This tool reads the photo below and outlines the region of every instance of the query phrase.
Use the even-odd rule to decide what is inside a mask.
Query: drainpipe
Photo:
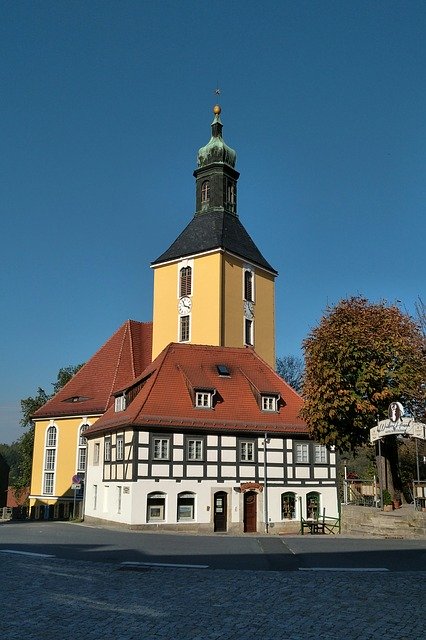
[[[268,496],[267,473],[267,444],[269,441],[266,431],[264,435],[264,440],[263,445],[264,443],[264,510],[265,532],[268,533],[269,531],[269,526],[268,503]]]

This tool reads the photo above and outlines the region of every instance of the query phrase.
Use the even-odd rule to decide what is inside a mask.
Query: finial
[[[220,105],[216,104],[213,108],[213,111],[215,115],[220,115],[221,111],[221,109]]]

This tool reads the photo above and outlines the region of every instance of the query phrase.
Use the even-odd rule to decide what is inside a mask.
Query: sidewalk
[[[146,569],[139,571],[123,571],[116,565],[23,556],[0,553],[0,585],[1,635],[4,640],[75,640],[80,637],[86,640],[264,640],[271,637],[275,640],[343,640],[370,640],[385,637],[395,640],[420,640],[424,633],[424,572],[359,573],[230,571],[203,569]]]

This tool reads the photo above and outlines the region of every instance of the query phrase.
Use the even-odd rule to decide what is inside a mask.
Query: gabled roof
[[[152,351],[152,323],[143,323],[128,319],[58,393],[32,415],[33,419],[50,418],[64,416],[83,415],[104,413],[112,401],[112,395],[115,390],[126,385],[143,371],[151,361]]]
[[[296,434],[308,434],[308,428],[299,415],[303,402],[301,397],[283,380],[251,349],[170,343],[129,388],[139,388],[134,398],[129,391],[129,398],[133,398],[124,411],[116,412],[113,406],[84,434],[89,436],[126,427],[153,428],[158,431],[163,428],[188,429],[209,432],[215,431]],[[193,403],[196,389],[215,389],[215,400],[213,409],[196,408]],[[274,393],[280,397],[280,408],[278,412],[261,411],[260,395]],[[227,366],[230,375],[220,376],[217,368],[219,364]]]
[[[154,266],[159,264],[216,249],[222,249],[238,256],[275,274],[276,270],[267,262],[236,215],[221,211],[210,211],[205,213],[197,214],[172,244],[161,256],[151,263]]]

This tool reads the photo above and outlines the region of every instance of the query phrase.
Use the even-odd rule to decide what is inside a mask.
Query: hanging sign
[[[426,440],[426,426],[424,423],[416,422],[414,418],[408,417],[403,417],[404,411],[402,404],[399,402],[393,402],[389,405],[388,412],[388,419],[383,420],[378,422],[377,426],[370,429],[370,441],[374,442],[383,437],[390,435],[404,435]]]

